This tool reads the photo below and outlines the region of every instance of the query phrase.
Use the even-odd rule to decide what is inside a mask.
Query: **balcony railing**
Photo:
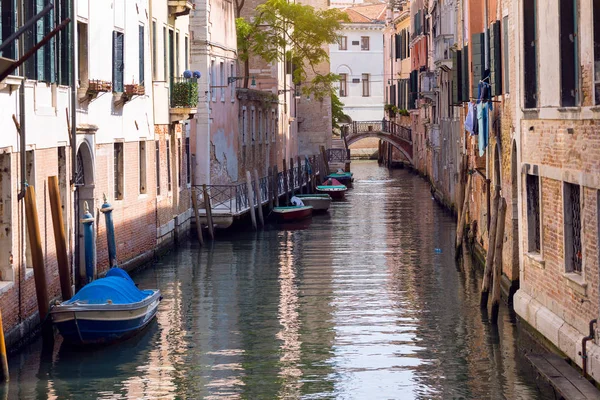
[[[454,39],[453,35],[438,35],[434,40],[434,62],[439,66],[445,63],[451,69],[452,57],[451,49],[454,43]]]

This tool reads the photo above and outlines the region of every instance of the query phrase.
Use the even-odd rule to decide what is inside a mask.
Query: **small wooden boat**
[[[322,211],[326,211],[329,209],[332,199],[329,194],[298,194],[297,196],[305,205],[312,206],[314,212]]]
[[[161,297],[159,290],[139,290],[126,272],[119,268],[111,268],[105,277],[92,282],[83,287],[72,299],[56,305],[50,311],[53,322],[65,340],[74,344],[105,344],[128,338],[143,330],[156,314]]]
[[[353,173],[349,172],[344,172],[340,170],[338,172],[327,175],[327,179],[331,178],[336,180],[342,184],[349,188],[353,186],[353,180],[354,182]]]
[[[313,208],[312,206],[285,206],[283,207],[274,207],[272,212],[275,217],[281,222],[301,220],[312,216]]]
[[[322,184],[324,185],[317,186],[317,190],[319,193],[328,194],[334,200],[342,200],[345,196],[345,192],[347,191],[347,187],[335,179],[330,178]]]

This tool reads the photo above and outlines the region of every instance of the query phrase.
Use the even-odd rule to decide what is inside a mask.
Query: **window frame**
[[[370,37],[368,36],[361,36],[360,45],[361,47],[361,51],[369,51],[370,49]]]
[[[340,80],[339,97],[348,97],[348,87],[347,82],[348,74],[344,73],[340,73]]]
[[[528,249],[528,253],[534,253],[541,254],[542,250],[541,217],[541,193],[540,188],[541,180],[538,175],[526,174],[525,184],[526,186],[526,203],[527,227]],[[537,216],[532,213],[532,209],[537,203]],[[535,185],[536,189],[533,187],[530,185]]]
[[[367,74],[363,73],[361,77],[362,85],[362,97],[370,97],[370,74]]]
[[[124,142],[114,142],[113,147],[113,176],[114,182],[113,188],[114,200],[123,200],[124,196]]]
[[[563,182],[563,215],[564,219],[563,223],[564,235],[564,262],[565,272],[584,276],[583,255],[584,243],[582,211],[583,211],[582,203],[582,196],[584,191],[581,185],[568,182]],[[579,202],[578,206],[579,220],[575,222],[573,218],[575,214],[571,197],[575,191],[578,191],[577,197]],[[577,241],[579,246],[579,263],[574,262],[574,257],[573,248],[577,245]],[[579,237],[574,235],[575,231],[574,225],[579,225]]]
[[[347,50],[348,37],[346,36],[339,36],[338,39],[338,50],[345,51]]]

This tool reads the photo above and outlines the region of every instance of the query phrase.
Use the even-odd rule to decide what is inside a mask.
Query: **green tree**
[[[331,95],[332,117],[332,126],[335,130],[340,128],[340,123],[350,121],[350,117],[344,113],[343,109],[344,105],[339,98],[336,92],[332,90]]]
[[[236,23],[238,46],[238,56],[246,65],[246,77],[248,73],[248,59],[251,54],[257,55],[269,63],[279,61],[292,65],[292,78],[295,85],[302,84],[302,94],[312,94],[321,99],[333,92],[333,85],[338,79],[337,75],[330,73],[320,73],[318,65],[329,60],[326,45],[337,42],[337,32],[341,26],[341,22],[348,20],[346,14],[337,9],[318,10],[311,6],[299,4],[282,0],[268,0],[255,8],[255,17],[250,22],[243,18],[237,18]],[[308,82],[309,75],[313,78]]]

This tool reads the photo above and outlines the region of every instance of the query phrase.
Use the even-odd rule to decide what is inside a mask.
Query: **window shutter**
[[[461,103],[463,99],[462,96],[462,54],[461,50],[456,50],[458,51],[452,52],[452,66],[453,64],[452,73],[452,104],[457,104]]]
[[[6,38],[12,34],[16,29],[16,0],[11,0],[7,1],[2,1],[2,9],[0,13],[0,38]],[[0,55],[5,58],[17,59],[15,44],[14,41],[10,44],[5,49]]]
[[[44,80],[45,68],[45,46],[36,51],[36,57],[35,80]],[[39,43],[43,39],[45,35],[45,26],[47,21],[46,17],[37,21],[35,28],[35,43]],[[44,0],[35,0],[35,4],[34,15],[41,11],[44,6]]]
[[[473,68],[472,73],[472,83],[471,81],[473,97],[477,97],[478,93],[478,86],[481,79],[483,79],[485,64],[484,39],[484,34],[482,33],[472,34],[472,58],[473,56],[472,64]]]
[[[462,63],[461,67],[462,79],[461,86],[462,84],[462,101],[467,103],[470,99],[470,85],[469,80],[470,82],[469,65],[469,50],[467,44],[463,49],[461,56],[462,56]]]
[[[115,31],[113,33],[113,92],[123,92],[123,34]]]
[[[490,80],[492,96],[499,96],[502,92],[502,66],[500,25],[499,21],[497,21],[491,25],[490,34]]]
[[[71,44],[71,29],[75,29],[76,24],[73,22],[68,24],[65,29],[58,33],[58,56],[59,60],[58,64],[59,72],[58,70],[59,82],[62,85],[71,85],[71,57],[72,53]],[[67,0],[60,0],[60,7],[55,7],[59,12],[60,14],[56,20],[61,21],[68,17],[71,17],[71,1]]]
[[[504,93],[509,93],[509,60],[508,31],[508,16],[503,18],[502,26],[503,40],[503,44],[502,48],[503,52],[503,64],[504,62],[503,70],[504,74],[503,77],[504,89]]]
[[[140,85],[144,85],[145,76],[144,75],[145,54],[144,41],[144,26],[139,25],[139,83]]]
[[[407,50],[406,53],[407,58],[410,57],[410,47],[409,45],[410,33],[407,29],[406,31],[406,38],[405,42],[406,50]]]
[[[44,81],[52,83],[56,82],[56,42],[54,37],[44,46]],[[54,27],[54,19],[55,11],[53,8],[44,18],[44,35],[48,34]]]
[[[400,46],[401,41],[399,33],[394,35],[395,45],[395,59],[401,59],[402,57]]]

